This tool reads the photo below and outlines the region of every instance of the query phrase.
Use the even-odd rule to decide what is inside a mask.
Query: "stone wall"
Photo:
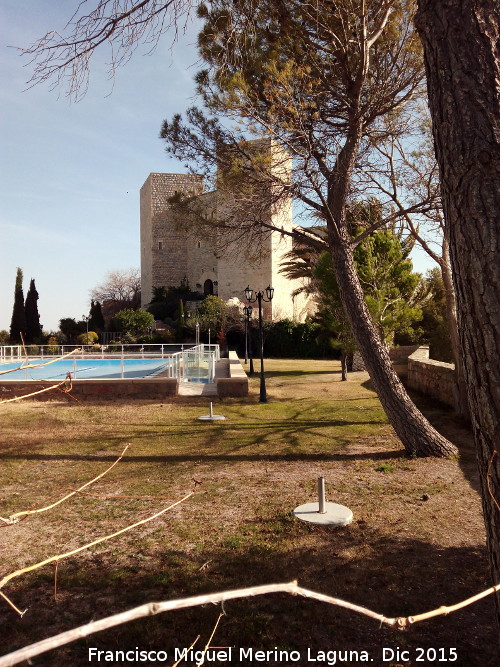
[[[215,233],[211,233],[205,228],[198,231],[194,227],[187,235],[187,263],[186,272],[191,290],[204,293],[205,282],[208,280],[212,281],[213,294],[219,296],[218,277],[217,237]],[[214,192],[210,193],[205,193],[196,199],[202,205],[205,211],[216,211],[216,197]]]
[[[140,191],[140,246],[141,268],[141,306],[144,307],[151,301],[153,284],[152,281],[152,212],[151,191],[152,173],[144,183]]]
[[[84,400],[96,398],[101,399],[128,399],[137,400],[144,399],[165,400],[165,398],[177,395],[178,387],[178,380],[174,378],[157,378],[125,379],[91,379],[73,380],[71,394]],[[22,396],[38,391],[47,387],[47,382],[38,382],[33,380],[3,381],[1,388],[1,395],[3,400],[11,398]],[[65,396],[55,389],[30,397],[30,400],[65,400],[72,402],[71,398]]]
[[[454,378],[454,365],[447,363],[433,360],[429,358],[429,346],[421,346],[408,357],[408,372],[407,381],[408,387],[455,409],[456,407],[456,392]]]
[[[222,191],[203,193],[203,176],[190,174],[171,174],[151,173],[141,189],[141,266],[142,306],[146,307],[151,299],[153,287],[178,285],[186,275],[192,290],[203,292],[205,281],[211,281],[214,293],[225,301],[236,297],[243,303],[245,289],[248,284],[255,292],[271,285],[275,288],[273,303],[262,302],[264,319],[278,319],[287,318],[303,321],[308,313],[309,299],[303,295],[292,297],[293,291],[302,286],[301,281],[287,279],[280,271],[285,254],[292,249],[292,238],[280,231],[271,231],[258,242],[238,224],[232,240],[226,232],[221,238],[180,225],[174,217],[167,199],[177,192],[197,194],[196,201],[208,214],[213,213],[217,219],[231,219],[232,215],[239,224],[242,206],[237,197]],[[293,160],[273,140],[267,138],[253,142],[253,147],[270,157],[276,176],[286,182],[291,181]],[[267,211],[265,221],[283,231],[292,231],[292,197],[288,201]],[[253,221],[250,210],[246,221],[251,225]],[[257,307],[252,315],[257,318]]]
[[[180,226],[167,199],[179,192],[186,194],[201,194],[203,190],[203,176],[194,174],[175,174],[151,173],[141,189],[140,198],[141,228],[141,298],[143,308],[150,302],[152,295],[152,288],[156,286],[178,286],[188,273],[188,236],[185,227]],[[164,279],[168,275],[168,282]]]
[[[221,237],[222,245],[218,264],[219,284],[219,296],[225,301],[237,297],[240,301],[244,301],[244,291],[248,284],[255,292],[265,289],[268,285],[273,285],[273,256],[276,232],[265,233],[259,236],[255,231],[256,216],[267,224],[276,224],[276,216],[269,207],[264,211],[254,211],[252,204],[261,191],[262,201],[267,201],[269,197],[267,185],[258,186],[254,183],[243,183],[240,192],[238,184],[235,194],[227,188],[218,191],[217,218],[237,227],[231,235],[226,230]],[[270,159],[274,165],[273,143],[269,138],[250,142],[249,150]],[[262,302],[264,319],[272,319],[276,301],[272,303]],[[274,298],[279,300],[278,295],[283,291],[276,290]],[[254,317],[257,312],[256,304],[254,304]],[[280,219],[280,224],[286,224],[286,221]],[[247,184],[251,194],[247,193]],[[248,225],[248,231],[244,230]]]
[[[419,345],[403,345],[392,348],[389,350],[391,360],[398,360],[406,361],[410,355],[419,349]]]

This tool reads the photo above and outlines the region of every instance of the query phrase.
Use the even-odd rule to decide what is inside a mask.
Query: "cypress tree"
[[[21,343],[21,333],[23,336],[26,332],[26,321],[24,305],[24,298],[22,285],[23,279],[23,274],[22,269],[18,267],[16,276],[14,300],[13,312],[10,329],[10,337],[12,343]]]
[[[31,279],[30,284],[25,303],[26,335],[26,342],[31,343],[36,342],[41,337],[42,333],[37,303],[39,296],[35,286],[35,280]]]
[[[99,301],[92,300],[91,303],[89,315],[89,330],[97,332],[102,332],[105,328],[105,324],[101,305]]]

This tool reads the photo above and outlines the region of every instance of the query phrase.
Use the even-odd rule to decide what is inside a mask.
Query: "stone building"
[[[301,294],[294,296],[294,291],[302,285],[301,281],[288,279],[279,271],[284,257],[292,248],[292,237],[282,232],[293,230],[291,199],[281,204],[278,211],[266,213],[268,223],[277,229],[264,236],[257,250],[243,241],[241,228],[231,241],[226,232],[222,243],[215,233],[207,232],[206,228],[193,229],[180,221],[168,200],[177,193],[197,197],[196,201],[220,219],[231,215],[231,198],[218,192],[204,192],[203,176],[194,174],[150,173],[140,191],[141,243],[141,284],[142,306],[146,307],[151,300],[153,287],[179,286],[186,278],[192,291],[216,295],[225,301],[236,298],[243,302],[245,289],[248,284],[254,291],[263,290],[269,285],[275,288],[273,302],[264,304],[264,316],[268,319],[277,320],[285,318],[303,322],[309,310],[308,298]],[[271,158],[280,149],[268,138],[251,143],[261,151],[268,152]],[[280,178],[291,178],[291,157],[275,161]]]

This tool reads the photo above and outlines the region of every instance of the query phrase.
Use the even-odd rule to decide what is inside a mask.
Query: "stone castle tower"
[[[186,277],[192,290],[207,294],[215,294],[225,301],[235,297],[244,302],[244,289],[248,284],[254,291],[263,290],[270,284],[275,288],[273,302],[264,304],[264,317],[274,320],[286,318],[302,321],[307,313],[307,298],[302,295],[293,296],[293,292],[301,285],[300,281],[287,279],[279,270],[286,253],[292,249],[292,237],[274,230],[264,238],[255,254],[250,252],[248,246],[241,241],[241,236],[221,247],[215,235],[211,235],[204,230],[189,230],[177,220],[168,199],[177,193],[200,197],[200,202],[221,217],[231,208],[230,197],[226,194],[222,197],[215,192],[204,193],[203,179],[202,175],[153,173],[148,176],[140,192],[141,238],[141,282],[142,304],[145,308],[151,299],[153,287],[166,286],[178,286]],[[274,213],[269,213],[266,222],[283,231],[292,231],[292,204],[291,198]],[[269,138],[252,142],[260,150],[272,152],[278,150]],[[291,177],[291,158],[279,161],[280,176]]]

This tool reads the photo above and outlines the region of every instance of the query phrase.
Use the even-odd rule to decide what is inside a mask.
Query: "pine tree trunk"
[[[337,163],[328,190],[328,237],[333,266],[343,307],[346,313],[356,345],[360,351],[376,392],[391,424],[401,441],[409,456],[449,456],[457,453],[456,447],[437,432],[419,411],[411,400],[394,370],[387,347],[382,340],[368,310],[354,261],[349,230],[345,220],[345,212],[350,180],[360,142],[361,130],[359,122],[353,119],[351,129],[337,158]]]
[[[353,334],[381,403],[393,427],[409,455],[416,456],[449,456],[457,453],[455,446],[438,433],[418,410],[411,400],[394,370],[387,348],[382,341],[367,308],[355,266],[349,239],[346,234],[344,241],[331,246],[333,264],[342,300]]]
[[[341,351],[341,380],[343,381],[347,381],[348,377],[347,376],[347,354],[343,351]]]
[[[492,574],[496,584],[500,582],[500,466],[498,451],[500,440],[500,240],[498,223],[500,212],[500,63],[499,55],[500,19],[497,0],[419,0],[417,26],[424,45],[430,105],[437,158],[440,166],[444,208],[457,301],[459,332],[482,490],[483,507]]]
[[[451,344],[453,360],[455,367],[454,377],[455,383],[455,392],[454,401],[457,413],[466,419],[470,419],[462,356],[460,350],[457,315],[456,297],[453,282],[449,252],[449,244],[447,239],[443,240],[443,256],[441,266],[441,271],[445,292],[446,310],[446,314]]]

